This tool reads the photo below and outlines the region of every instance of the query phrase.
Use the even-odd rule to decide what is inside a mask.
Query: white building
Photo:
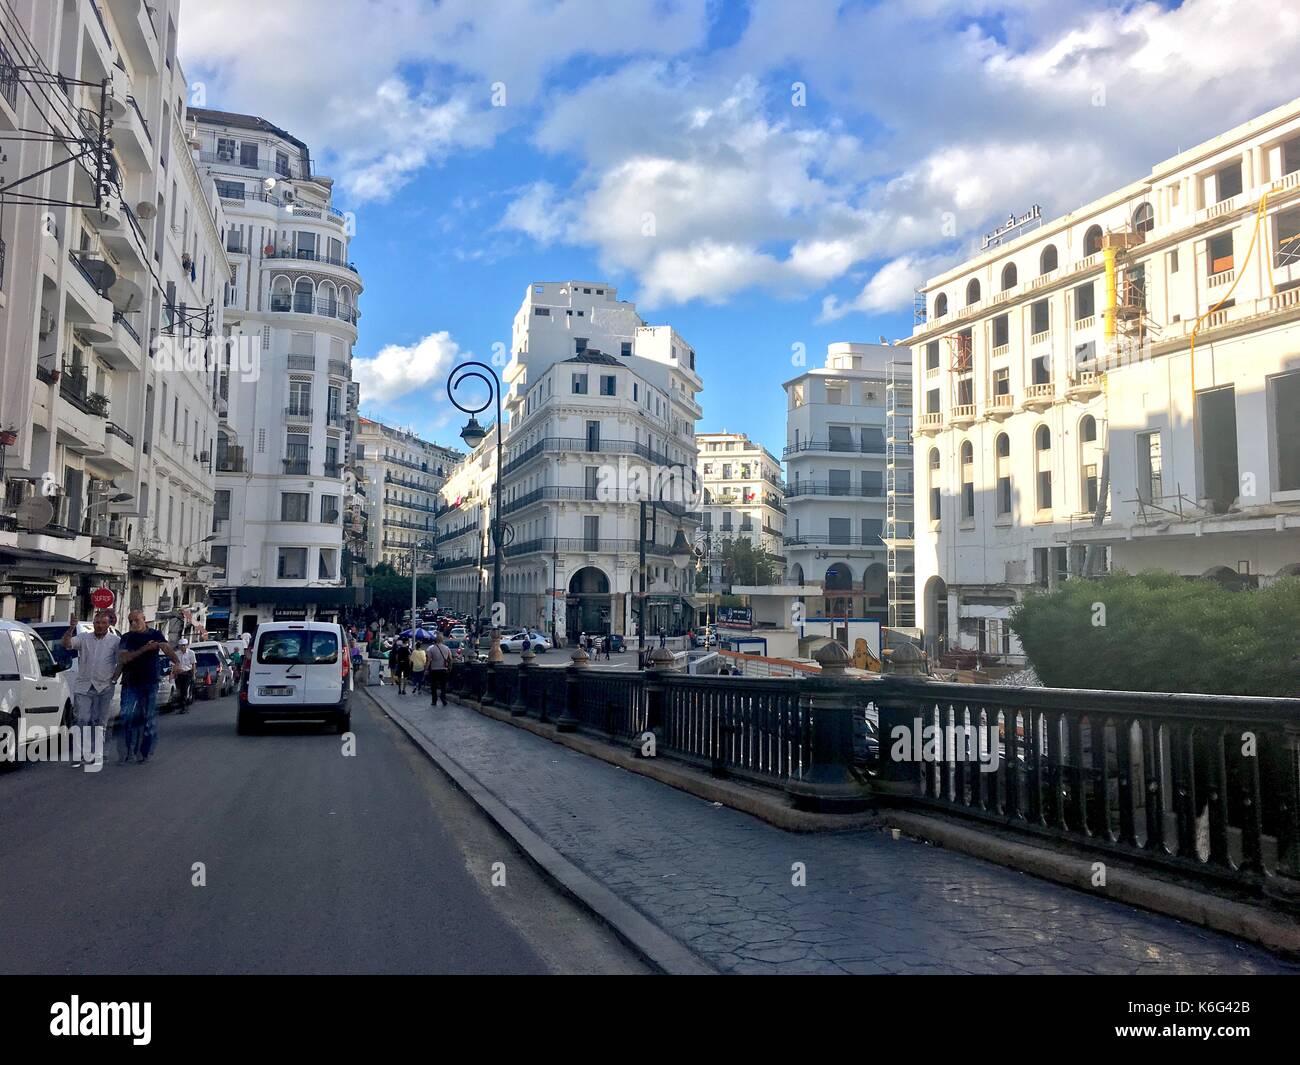
[[[509,623],[556,629],[557,635],[599,631],[635,633],[638,610],[641,499],[646,499],[647,582],[645,603],[646,631],[683,631],[691,622],[693,571],[676,568],[668,555],[679,530],[690,543],[698,525],[695,425],[701,413],[696,396],[702,386],[692,348],[668,326],[649,326],[608,284],[574,281],[530,285],[514,323],[511,360],[504,370],[506,426],[502,491],[505,534],[502,594]],[[494,433],[467,460],[442,490],[447,512],[440,517],[440,590],[447,589],[459,610],[491,603],[492,544],[488,542],[496,474]]]
[[[5,513],[0,522],[0,613],[38,621],[89,613],[88,592],[102,583],[117,593],[117,611],[134,606],[173,631],[204,624],[206,543],[211,526],[217,375],[206,341],[222,332],[221,285],[229,269],[220,240],[221,208],[191,159],[185,103],[189,88],[176,56],[177,0],[64,4],[18,0],[0,7],[0,136],[23,138],[4,142],[0,223],[4,266],[0,289],[4,387],[0,400],[0,427],[12,434],[4,455]],[[188,360],[182,351],[190,341],[199,345]]]
[[[882,344],[836,343],[829,346],[825,366],[808,370],[784,384],[787,406],[785,550],[788,582],[815,589],[805,602],[809,617],[862,618],[888,622],[887,483],[887,390],[896,351]],[[901,456],[902,488],[907,487],[906,455]]]
[[[215,560],[224,565],[225,578],[215,596],[229,612],[231,631],[247,631],[260,620],[312,617],[334,618],[365,603],[365,589],[349,585],[343,568],[345,473],[348,457],[350,363],[356,338],[362,280],[348,255],[351,221],[332,206],[332,180],[315,172],[307,145],[261,118],[206,110],[190,112],[197,123],[200,162],[214,179],[227,216],[226,247],[231,263],[225,313],[237,357],[223,377],[223,422],[217,438],[218,473]]]
[[[364,487],[367,531],[366,565],[385,563],[399,569],[410,564],[413,544],[436,537],[435,516],[441,504],[441,489],[449,473],[465,459],[462,453],[422,439],[410,432],[359,416],[354,447],[354,473],[358,484]],[[429,568],[420,552],[420,571]]]
[[[923,288],[930,315],[913,334],[919,478],[917,571],[921,620],[930,642],[1016,655],[1020,649],[1005,625],[1011,606],[1031,590],[1110,567],[1132,571],[1154,568],[1252,586],[1300,569],[1300,222],[1300,104],[1299,100],[1157,165],[1148,176],[936,277]]]
[[[727,540],[742,539],[774,556],[782,575],[786,559],[784,553],[785,483],[782,479],[780,461],[761,445],[751,441],[746,434],[724,432],[718,433],[700,433],[696,439],[699,451],[698,470],[704,494],[702,509],[702,531],[709,533],[709,577],[711,584],[721,580],[717,560],[720,543]]]

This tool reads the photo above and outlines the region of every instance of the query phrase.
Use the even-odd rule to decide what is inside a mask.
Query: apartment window
[[[217,156],[219,161],[234,161],[236,150],[236,144],[235,139],[217,136]]]
[[[1058,265],[1058,255],[1057,250],[1054,245],[1048,245],[1043,251],[1040,256],[1040,275],[1045,275],[1057,269]]]
[[[968,284],[966,291],[966,305],[969,306],[978,302],[981,297],[981,287],[978,279],[972,279]]]
[[[851,519],[847,518],[839,518],[831,517],[828,522],[829,543],[840,545],[850,544],[852,540]]]
[[[217,180],[215,183],[219,198],[243,201],[245,198],[245,186],[243,182],[235,182],[231,181]]]
[[[1243,188],[1241,163],[1238,161],[1221,168],[1214,173],[1216,203],[1224,201],[1241,193]]]
[[[278,579],[295,580],[301,580],[306,579],[307,556],[307,549],[302,546],[292,548],[280,548],[278,555],[277,575]]]
[[[1030,309],[1031,319],[1031,334],[1036,335],[1048,332],[1050,325],[1050,307],[1048,299],[1043,299],[1032,304]]]
[[[884,452],[884,438],[883,429],[876,427],[862,427],[859,431],[859,442],[860,450],[866,454],[879,454]]]
[[[550,308],[544,307],[534,307],[534,315],[541,317],[550,317]]]
[[[1179,256],[1178,249],[1173,249],[1168,254],[1168,269],[1170,274],[1178,273],[1179,269]]]
[[[1095,442],[1097,438],[1097,430],[1095,418],[1091,415],[1085,415],[1080,424],[1080,437],[1083,442]]]
[[[992,326],[992,344],[995,349],[1009,344],[1009,315],[1003,314],[993,319]]]
[[[1210,276],[1234,269],[1233,240],[1233,235],[1230,230],[1210,238],[1207,242],[1207,271]]]
[[[1002,291],[1007,291],[1015,287],[1018,281],[1018,274],[1016,265],[1013,263],[1007,263],[1004,268],[1001,277],[1001,287]]]
[[[938,370],[940,365],[940,345],[937,340],[928,342],[925,349],[926,361],[926,370]]]
[[[957,384],[957,406],[970,406],[974,403],[973,379],[969,374],[958,377]]]
[[[1099,502],[1099,487],[1098,468],[1096,464],[1085,464],[1082,471],[1083,475],[1084,501],[1085,513],[1094,514]]]
[[[1102,248],[1103,232],[1102,228],[1098,225],[1094,225],[1087,230],[1084,237],[1084,242],[1083,253],[1084,257],[1089,257],[1100,252]]]
[[[836,405],[841,405],[843,402],[843,389],[838,386],[832,386],[828,385],[826,388],[826,400],[827,404]]]
[[[211,545],[209,549],[211,562],[214,567],[223,573],[228,568],[228,551],[229,549],[227,545]]]
[[[860,472],[860,486],[862,496],[870,498],[878,498],[884,495],[883,472],[878,470],[869,470]]]
[[[307,380],[295,380],[290,380],[289,397],[289,413],[298,416],[308,416],[311,412],[311,382]]]
[[[1277,213],[1275,217],[1276,229],[1276,266],[1281,267],[1289,266],[1300,261],[1300,207]]]
[[[289,162],[289,156],[286,152],[276,151],[276,172],[283,177],[290,177]]]
[[[572,394],[577,394],[584,395],[588,393],[588,374],[572,374]]]
[[[962,504],[961,517],[965,520],[973,520],[975,511],[974,482],[973,447],[970,441],[965,441],[961,446],[960,456],[962,492]]]
[[[336,552],[333,548],[322,548],[319,553],[318,570],[318,579],[327,580],[335,579],[337,575]]]
[[[1295,415],[1300,409],[1300,370],[1271,378],[1269,385],[1274,442],[1277,459],[1278,491],[1300,491],[1300,419]]]
[[[1009,382],[1009,369],[1003,368],[994,371],[992,380],[993,386],[993,394],[997,396],[1004,395],[1008,395],[1010,391]]]
[[[601,375],[600,380],[600,394],[603,396],[616,396],[616,384],[617,378],[613,375]]]
[[[733,530],[733,513],[729,510],[725,510],[722,515],[722,530],[725,532],[729,532]]]
[[[633,346],[632,342],[623,341],[620,346],[620,354],[625,357],[630,357],[633,353]]]
[[[307,522],[310,500],[310,493],[281,493],[281,520],[285,522]]]
[[[936,296],[935,303],[935,317],[944,317],[948,312],[948,302],[946,294],[941,293]]]
[[[850,470],[835,470],[828,470],[828,490],[830,495],[848,495],[850,491]]]
[[[215,490],[214,497],[213,519],[215,528],[215,523],[219,521],[226,521],[230,520],[231,500],[231,490]]]
[[[599,471],[599,467],[595,466],[588,466],[584,468],[584,499],[593,501],[598,499]]]
[[[1095,284],[1090,282],[1077,286],[1074,291],[1075,313],[1075,320],[1080,321],[1095,316]]]
[[[241,144],[240,155],[240,162],[243,167],[256,169],[259,164],[259,153],[257,144],[245,142]]]
[[[576,354],[581,354],[587,351],[588,343],[588,338],[575,337],[574,340]]]
[[[321,519],[322,524],[335,524],[340,520],[339,496],[329,495],[322,495],[320,503]]]
[[[937,448],[930,451],[928,461],[928,474],[929,518],[932,522],[939,523],[941,514],[940,454]]]
[[[997,438],[995,445],[995,455],[997,479],[996,494],[996,513],[998,517],[1009,517],[1012,511],[1011,468],[1009,436],[1003,432]]]
[[[1199,409],[1199,437],[1205,496],[1212,501],[1216,513],[1224,513],[1236,499],[1240,490],[1237,443],[1237,425],[1234,387],[1228,386],[1199,393],[1196,398]]]
[[[862,544],[868,546],[873,546],[880,542],[883,532],[883,519],[877,518],[861,519],[860,525]]]
[[[926,413],[932,414],[936,414],[940,412],[940,390],[937,388],[926,391]]]
[[[1044,355],[1033,359],[1031,363],[1031,376],[1033,384],[1046,384],[1051,382],[1049,356]]]
[[[1133,214],[1133,225],[1136,232],[1143,234],[1149,233],[1154,229],[1155,223],[1154,210],[1150,204],[1145,202],[1138,205]]]
[[[586,421],[586,442],[588,451],[600,451],[600,422],[597,420]]]
[[[1035,459],[1037,494],[1037,506],[1039,510],[1048,510],[1052,508],[1052,483],[1051,438],[1050,429],[1045,425],[1040,425],[1035,432]]]
[[[599,516],[587,514],[584,518],[584,549],[588,551],[600,550]]]

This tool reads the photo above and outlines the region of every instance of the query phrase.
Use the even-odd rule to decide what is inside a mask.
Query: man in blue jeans
[[[122,671],[121,709],[122,723],[121,762],[130,762],[136,757],[142,765],[148,761],[157,743],[157,688],[159,680],[159,652],[167,654],[176,666],[180,666],[180,660],[162,632],[146,625],[143,610],[133,610],[128,615],[129,631],[120,638],[118,658]]]

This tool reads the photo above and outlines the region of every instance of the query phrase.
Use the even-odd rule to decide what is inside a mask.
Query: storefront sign
[[[1010,215],[1005,223],[993,231],[984,236],[982,242],[982,250],[999,245],[1018,230],[1032,222],[1041,221],[1041,205],[1035,204],[1022,216]]]
[[[305,621],[307,618],[307,611],[305,606],[303,607],[278,607],[274,609],[273,616],[273,620],[278,621]]]

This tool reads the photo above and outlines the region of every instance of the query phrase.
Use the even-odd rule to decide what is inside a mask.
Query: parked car
[[[530,647],[535,654],[542,653],[551,648],[551,643],[548,637],[534,630],[523,630],[502,638],[501,645],[503,652],[521,653],[526,647]]]
[[[340,734],[350,730],[350,698],[352,683],[346,636],[340,624],[324,622],[273,622],[260,625],[250,655],[250,666],[241,681],[237,717],[237,731],[247,735],[269,720],[319,719],[332,723]]]
[[[620,653],[626,650],[626,643],[623,634],[609,634],[608,638],[610,641],[610,649],[611,653]]]
[[[223,671],[229,675],[219,678],[224,682],[218,686],[218,693],[222,696],[231,694],[235,689],[237,682],[236,670],[230,655],[222,643],[215,641],[202,641],[190,644],[190,650],[195,653],[197,661],[201,653],[207,652],[216,654],[220,660]],[[196,675],[195,685],[197,690],[199,681]]]
[[[50,727],[69,726],[73,723],[73,705],[70,685],[65,677],[66,669],[58,664],[45,641],[32,627],[20,622],[0,619],[0,723],[10,728],[15,743],[22,737],[29,743],[43,735]],[[0,765],[14,766],[17,761],[16,752],[7,740],[0,748]]]
[[[216,651],[209,650],[195,652],[196,664],[194,669],[193,690],[195,698],[209,699],[228,695],[235,688],[235,679],[230,664],[222,659]]]
[[[463,625],[453,625],[448,634],[449,638],[463,641],[468,639],[468,629]]]
[[[177,690],[173,674],[173,664],[167,656],[160,652],[159,677],[156,702],[159,712],[166,712],[176,708],[177,702]]]

